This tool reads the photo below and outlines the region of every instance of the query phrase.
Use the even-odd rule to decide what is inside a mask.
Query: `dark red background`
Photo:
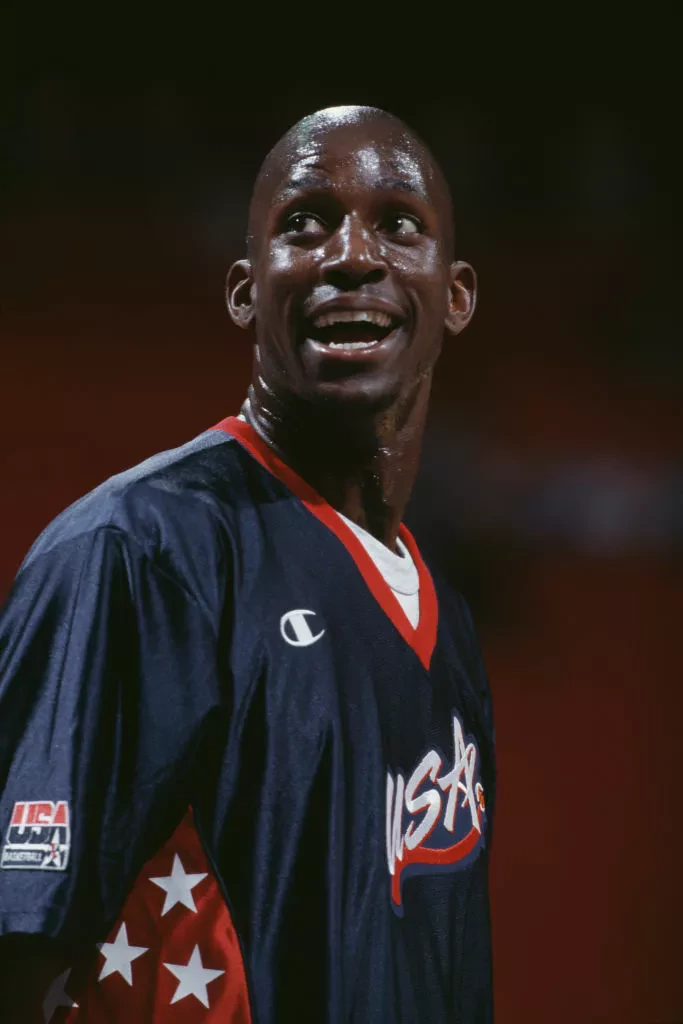
[[[222,276],[231,258],[239,256],[249,181],[265,149],[292,119],[321,104],[348,99],[383,103],[412,119],[436,147],[456,188],[464,250],[481,272],[481,305],[472,327],[444,353],[421,476],[411,514],[416,530],[473,604],[495,695],[500,780],[492,876],[497,1014],[499,1024],[670,1023],[683,1020],[681,761],[681,552],[679,334],[668,200],[679,177],[665,110],[626,77],[597,77],[580,93],[562,77],[513,90],[504,72],[456,89],[344,88],[308,84],[262,104],[253,96],[230,123],[220,115],[229,92],[217,64],[210,82],[197,56],[187,76],[147,55],[129,75],[53,66],[8,78],[10,162],[7,166],[1,335],[0,591],[6,591],[29,544],[52,516],[102,479],[161,449],[175,446],[238,408],[249,376],[250,341],[231,327],[222,308]]]

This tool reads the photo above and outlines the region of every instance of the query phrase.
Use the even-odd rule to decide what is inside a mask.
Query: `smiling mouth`
[[[321,315],[312,320],[308,320],[305,325],[305,334],[307,338],[331,350],[337,350],[341,352],[360,352],[374,348],[391,335],[403,321],[382,311],[371,310],[365,311],[340,310]]]

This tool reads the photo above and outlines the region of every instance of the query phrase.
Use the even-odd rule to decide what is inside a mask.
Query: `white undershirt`
[[[392,552],[375,537],[342,514],[337,512],[340,517],[357,536],[369,556],[398,600],[412,627],[416,628],[419,621],[419,577],[417,568],[409,552],[401,540],[397,538],[398,554]],[[247,421],[241,412],[237,418],[245,422]]]
[[[337,511],[340,517],[356,535],[399,602],[413,628],[417,626],[419,619],[419,577],[417,568],[409,552],[401,540],[397,538],[398,554],[394,553],[371,534]]]

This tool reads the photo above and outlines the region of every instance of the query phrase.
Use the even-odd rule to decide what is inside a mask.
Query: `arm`
[[[105,936],[142,864],[180,821],[189,801],[188,782],[206,718],[217,702],[215,638],[205,612],[182,585],[157,568],[135,542],[117,530],[105,528],[69,540],[46,552],[21,572],[0,625],[0,839],[3,859],[0,881],[0,994],[10,993],[22,1012],[5,1018],[26,1021],[25,1013],[40,1013],[47,983],[73,963],[56,943],[93,951],[95,942]],[[12,870],[15,863],[26,856],[27,838],[35,870]],[[59,858],[50,863],[56,830]]]

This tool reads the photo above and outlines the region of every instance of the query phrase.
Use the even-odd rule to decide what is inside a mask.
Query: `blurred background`
[[[416,127],[440,158],[455,194],[460,255],[480,272],[480,305],[471,328],[447,345],[440,367],[422,470],[408,519],[426,550],[441,563],[473,608],[491,677],[497,718],[499,787],[492,883],[498,1024],[672,1024],[683,1021],[681,760],[683,467],[681,462],[680,209],[676,202],[682,176],[676,62],[665,24],[655,44],[639,38],[626,50],[612,25],[597,44],[590,16],[584,37],[568,40],[564,28],[532,21],[533,32],[477,33],[478,49],[441,22],[403,29],[396,42],[352,22],[339,27],[340,58],[329,54],[322,27],[289,10],[280,42],[266,46],[253,30],[193,17],[193,27],[138,17],[118,26],[110,15],[71,30],[53,13],[53,23],[2,36],[1,90],[0,461],[0,594],[5,594],[29,544],[51,517],[101,480],[155,452],[181,443],[239,407],[250,373],[250,339],[229,324],[222,297],[225,270],[243,251],[246,209],[254,175],[267,149],[297,117],[329,103],[363,102],[387,107]]]

